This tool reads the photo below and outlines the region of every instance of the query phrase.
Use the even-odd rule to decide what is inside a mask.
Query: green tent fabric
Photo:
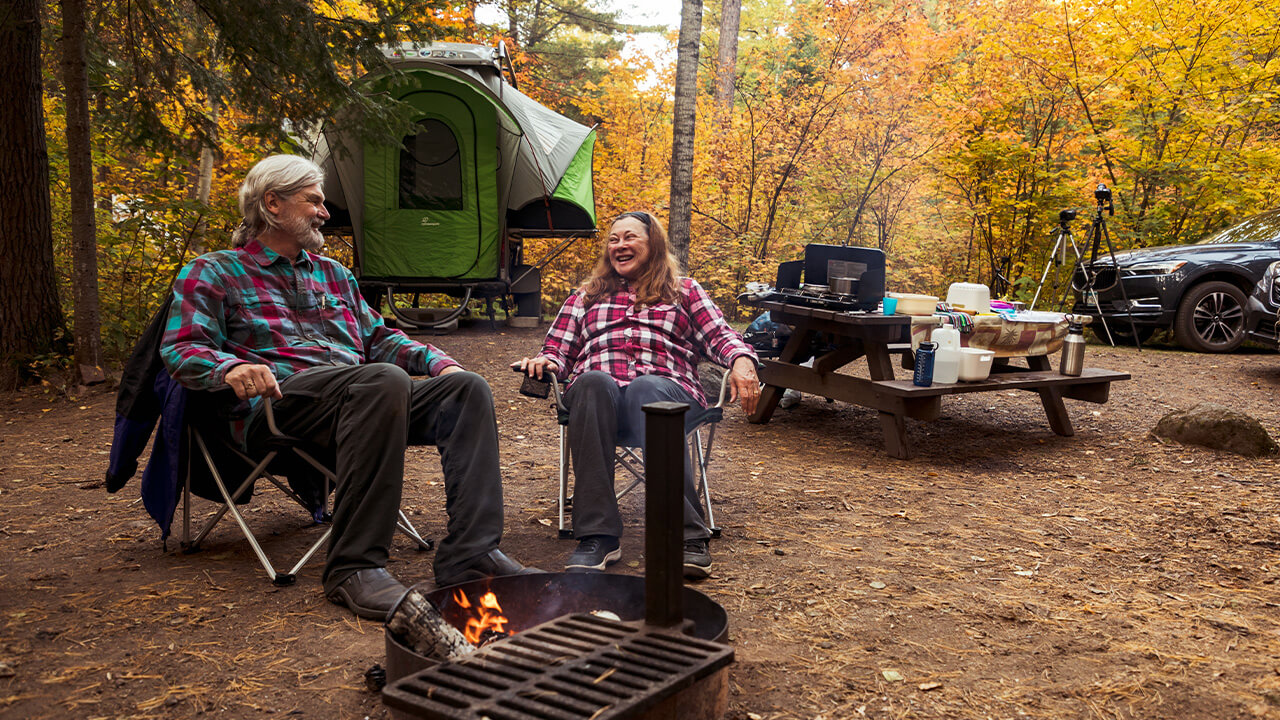
[[[396,72],[364,78],[368,92],[385,92],[413,107],[420,132],[406,138],[405,148],[365,145],[341,120],[324,129],[313,157],[326,169],[326,193],[332,203],[349,214],[356,245],[357,273],[360,278],[410,283],[421,280],[463,283],[484,280],[510,280],[508,234],[529,236],[592,233],[596,222],[591,169],[596,131],[546,108],[503,81],[493,49],[474,45],[438,43],[422,48],[389,50]]]
[[[499,235],[501,230],[498,202],[497,126],[492,112],[477,112],[488,104],[474,98],[475,90],[432,74],[423,74],[412,90],[399,97],[419,112],[418,122],[433,129],[419,134],[451,138],[451,155],[442,163],[391,147],[366,147],[362,271],[370,277],[386,277],[474,279],[497,276]],[[438,187],[420,187],[434,176]]]

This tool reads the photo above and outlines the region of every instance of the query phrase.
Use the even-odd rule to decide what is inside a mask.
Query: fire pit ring
[[[727,645],[727,614],[716,602],[683,584],[681,576],[681,517],[684,403],[661,402],[646,404],[646,576],[560,573],[503,577],[436,590],[426,595],[438,606],[443,621],[460,628],[472,617],[469,607],[479,605],[497,610],[484,594],[492,592],[512,636],[457,659],[405,672],[399,661],[414,658],[387,632],[389,678],[395,677],[382,694],[395,719],[409,717],[436,720],[473,720],[480,717],[529,718],[580,718],[584,720],[717,720],[725,715],[728,702],[728,665],[733,662],[733,649]],[[463,614],[453,596],[460,591],[468,610]],[[609,611],[617,620],[593,616],[595,611]]]

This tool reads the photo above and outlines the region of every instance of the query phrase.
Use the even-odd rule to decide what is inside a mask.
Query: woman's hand
[[[749,356],[740,356],[735,360],[729,373],[730,393],[730,401],[740,401],[744,413],[750,415],[754,413],[760,394],[760,385],[756,370],[756,363]]]
[[[558,368],[557,364],[550,359],[544,356],[540,356],[533,358],[525,357],[512,365],[513,369],[517,368],[526,374],[530,377],[541,380],[544,372],[556,373]]]

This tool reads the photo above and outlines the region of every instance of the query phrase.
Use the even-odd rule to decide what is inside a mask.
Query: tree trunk
[[[718,47],[716,87],[715,92],[715,105],[721,124],[731,117],[734,95],[736,71],[736,62],[741,9],[741,0],[722,0],[722,5]]]
[[[683,0],[681,24],[679,36],[673,111],[673,134],[671,168],[669,236],[682,270],[687,267],[692,209],[692,193],[697,91],[696,83],[702,18],[702,0]]]
[[[48,167],[44,125],[41,76],[39,0],[0,0],[0,93],[0,173],[0,285],[0,390],[16,387],[20,368],[36,355],[51,350],[63,320],[57,294],[51,228]]]
[[[75,356],[82,380],[88,382],[102,379],[101,321],[100,317],[95,212],[86,51],[86,23],[85,0],[61,0],[63,22],[62,49],[62,78],[65,90],[67,147],[69,171],[73,268],[72,281],[74,308],[73,332],[75,345]]]
[[[212,187],[219,115],[219,106],[217,100],[211,97],[208,102],[211,122],[213,129],[211,139],[202,144],[200,154],[197,183],[197,200],[200,205],[201,214],[196,227],[191,245],[192,253],[198,255],[208,251],[207,235],[208,227],[207,218],[210,211]]]
[[[508,36],[513,45],[513,50],[522,50],[521,41],[521,36],[517,12],[517,0],[508,0],[505,5],[508,22]]]

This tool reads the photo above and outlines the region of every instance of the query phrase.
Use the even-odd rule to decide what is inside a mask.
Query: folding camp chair
[[[722,377],[717,403],[709,407],[690,411],[685,418],[685,437],[692,460],[695,479],[707,524],[713,538],[721,538],[722,530],[715,522],[708,475],[716,427],[723,418],[723,409],[728,393],[728,371]],[[520,391],[524,395],[544,399],[552,395],[559,425],[559,448],[558,537],[565,540],[573,537],[572,529],[566,527],[566,509],[572,505],[572,496],[569,492],[570,454],[568,442],[569,408],[564,404],[560,380],[548,373],[549,381],[538,381],[526,375]],[[618,445],[615,464],[631,474],[630,482],[615,495],[619,500],[644,482],[644,461],[642,448]]]
[[[309,513],[315,523],[329,522],[328,497],[337,480],[336,475],[320,458],[326,454],[322,449],[286,435],[276,426],[270,398],[264,398],[265,417],[271,437],[267,444],[267,452],[260,458],[253,458],[241,449],[230,437],[225,420],[212,413],[188,412],[188,416],[204,417],[205,421],[196,420],[187,423],[191,449],[197,449],[205,465],[200,469],[193,466],[197,461],[194,452],[189,452],[183,490],[183,548],[190,552],[197,550],[200,544],[225,514],[230,513],[271,580],[277,585],[291,585],[300,570],[327,541],[332,531],[329,527],[305,552],[287,573],[277,572],[237,506],[237,500],[246,503],[258,479],[267,480]],[[192,481],[195,469],[206,470],[221,497],[221,506],[206,522],[194,539],[190,540]],[[415,543],[419,550],[430,550],[434,544],[432,540],[424,539],[400,509],[396,528]],[[249,469],[233,492],[222,477],[230,457],[242,461]],[[309,476],[305,481],[291,482],[298,471],[307,471]],[[286,467],[290,483],[276,476]],[[320,480],[317,485],[314,481],[317,474]]]

